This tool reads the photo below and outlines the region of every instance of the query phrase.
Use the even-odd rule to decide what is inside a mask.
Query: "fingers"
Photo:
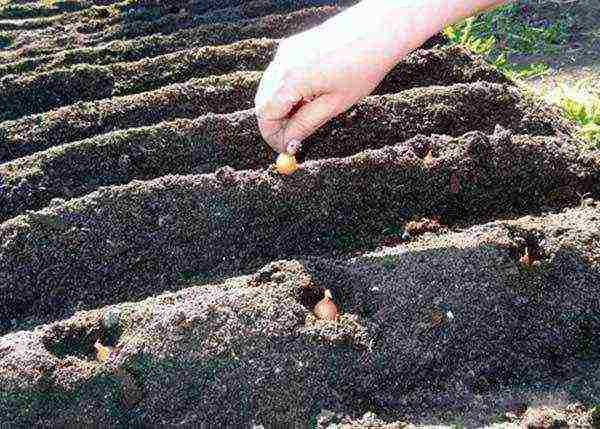
[[[335,116],[340,113],[338,97],[332,94],[325,94],[313,99],[309,102],[303,103],[299,106],[292,104],[286,113],[282,118],[272,120],[264,117],[258,116],[258,121],[260,130],[267,143],[280,153],[285,152],[295,155],[300,148],[302,141],[311,135],[319,128]],[[292,116],[288,115],[293,111]]]
[[[279,152],[286,152],[285,142],[282,135],[288,115],[296,103],[302,99],[302,95],[291,83],[285,72],[276,63],[272,63],[265,72],[259,84],[255,98],[255,110],[260,131],[267,143]]]
[[[338,98],[333,94],[324,94],[303,105],[283,124],[283,129],[281,133],[282,144],[286,149],[288,153],[295,154],[300,147],[302,141],[311,135],[319,128],[339,113],[339,107]]]

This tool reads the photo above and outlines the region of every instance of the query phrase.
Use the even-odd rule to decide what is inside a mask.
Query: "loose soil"
[[[600,152],[584,149],[571,124],[553,107],[513,83],[478,58],[436,36],[402,60],[371,95],[309,137],[299,155],[300,169],[290,176],[280,176],[273,167],[273,152],[261,139],[253,109],[253,98],[263,71],[276,52],[280,38],[311,27],[350,6],[353,1],[183,0],[164,5],[96,0],[43,4],[7,1],[0,9],[0,30],[14,37],[14,44],[0,51],[0,419],[9,426],[186,425],[213,427],[305,427],[334,428],[463,426],[468,427],[590,427],[600,419],[592,407],[600,402],[600,348]],[[311,312],[328,288],[341,314],[339,322],[320,322]],[[96,357],[95,343],[114,348],[106,361]]]

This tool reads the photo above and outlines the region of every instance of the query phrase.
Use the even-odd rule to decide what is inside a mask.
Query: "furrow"
[[[201,15],[194,15],[190,13],[190,8],[183,6],[182,13],[172,14],[161,16],[158,9],[156,9],[156,18],[147,20],[136,20],[126,25],[121,22],[117,22],[109,27],[103,27],[100,31],[89,34],[89,38],[96,43],[107,42],[118,39],[125,40],[146,36],[157,33],[166,34],[192,27],[236,21],[240,22],[269,15],[276,15],[285,14],[309,7],[334,6],[347,7],[357,2],[357,0],[272,0],[260,0],[246,3],[242,5],[218,10]]]
[[[0,120],[11,120],[35,113],[44,112],[81,101],[90,101],[149,91],[171,83],[188,80],[192,77],[205,77],[222,74],[238,70],[257,70],[267,66],[276,48],[276,41],[267,40],[242,41],[231,45],[187,50],[180,55],[174,54],[133,63],[119,63],[108,66],[96,66],[82,65],[40,73],[30,73],[22,76],[12,75],[0,79],[0,109]],[[44,118],[36,117],[36,123]]]
[[[4,185],[0,198],[0,220],[4,220],[30,209],[42,208],[53,198],[70,198],[83,195],[103,185],[122,184],[134,179],[148,179],[170,174],[205,173],[226,165],[239,169],[267,167],[271,161],[271,151],[262,140],[253,110],[223,115],[206,115],[193,120],[180,120],[148,127],[120,131],[60,146],[0,165]],[[522,97],[517,88],[503,85],[478,82],[473,84],[458,84],[447,87],[417,88],[394,94],[369,97],[322,128],[306,141],[305,156],[309,159],[349,156],[368,148],[378,148],[419,135],[444,134],[454,136],[477,130],[490,133],[498,123],[518,133],[537,135],[555,135],[569,130],[552,124],[561,122],[551,116],[551,112]],[[234,94],[229,100],[236,103]],[[248,92],[252,92],[251,83]]]
[[[107,26],[113,23],[118,22],[122,19],[120,11],[131,7],[128,1],[118,1],[95,1],[89,2],[87,7],[76,12],[72,12],[67,14],[53,15],[45,17],[39,17],[15,19],[8,19],[0,20],[0,30],[9,31],[18,31],[37,30],[69,24],[75,24],[74,30],[77,32],[83,32],[88,25]],[[64,26],[62,30],[67,30]]]
[[[114,82],[114,77],[109,69],[105,68],[92,67],[85,65],[79,65],[69,69],[65,69],[22,77],[15,75],[6,76],[0,79],[0,121],[15,119],[33,113],[43,112],[58,107],[71,104],[80,101],[86,101],[112,97]]]
[[[227,113],[252,107],[254,97],[261,73],[248,72],[190,81],[180,85],[164,87],[152,92],[138,95],[77,104],[38,115],[30,116],[0,124],[0,162],[11,160],[53,146],[78,140],[114,130],[149,125],[176,118],[192,118],[208,112]],[[171,58],[158,61],[118,64],[110,69],[115,79],[113,94],[155,87],[173,80],[184,79],[191,75],[220,74],[234,68],[241,69],[265,65],[276,50],[276,42],[266,39],[239,42],[225,47],[207,47],[181,56],[175,64],[170,63]],[[395,67],[375,90],[375,94],[391,93],[418,86],[443,85],[484,80],[490,82],[507,83],[503,75],[479,59],[473,57],[459,47],[441,47],[428,50],[420,49],[407,56]],[[253,63],[247,60],[253,56]]]
[[[174,286],[178,272],[208,271],[223,264],[241,270],[257,259],[331,250],[332,244],[323,239],[332,231],[347,230],[375,233],[409,215],[439,215],[443,223],[492,214],[509,214],[533,210],[547,203],[549,193],[567,188],[573,193],[598,192],[593,186],[599,179],[600,160],[580,154],[570,142],[552,137],[513,137],[509,131],[497,128],[491,136],[476,132],[454,139],[418,137],[401,144],[358,153],[351,157],[306,162],[301,170],[288,177],[280,177],[272,170],[245,170],[222,169],[212,174],[182,176],[170,175],[151,181],[135,181],[124,186],[105,187],[82,198],[54,204],[51,208],[19,216],[0,224],[0,319],[23,319],[37,315],[60,314],[76,303],[86,308],[139,298]],[[430,148],[437,159],[436,165],[427,167],[418,155]]]
[[[8,5],[0,8],[0,19],[31,18],[37,18],[63,14],[64,13],[75,12],[88,7],[86,2],[76,1],[70,0],[72,1],[61,1],[50,4],[45,4],[42,2],[38,2],[15,4]]]
[[[21,73],[34,70],[42,66],[57,68],[83,63],[100,65],[126,61],[134,61],[194,47],[229,44],[239,40],[264,37],[277,38],[285,37],[313,27],[340,12],[343,8],[335,7],[320,7],[301,10],[285,15],[274,15],[241,22],[204,25],[194,28],[178,31],[170,35],[154,35],[126,41],[115,41],[99,47],[66,50],[57,54],[47,55],[37,58],[31,58],[0,66],[0,76],[12,73]]]

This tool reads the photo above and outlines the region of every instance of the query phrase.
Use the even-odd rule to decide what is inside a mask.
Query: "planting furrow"
[[[24,319],[39,314],[48,314],[70,308],[77,302],[86,308],[138,298],[173,286],[179,271],[208,271],[222,265],[230,265],[240,269],[258,260],[331,250],[332,244],[323,239],[333,230],[345,230],[375,233],[409,215],[438,215],[445,224],[502,214],[530,212],[550,203],[557,189],[570,205],[586,192],[598,198],[596,184],[600,178],[600,160],[579,152],[572,142],[555,137],[512,136],[510,131],[497,127],[491,136],[476,131],[457,138],[418,137],[396,145],[360,152],[350,157],[308,161],[292,177],[280,176],[271,169],[238,171],[226,168],[210,174],[181,176],[169,175],[150,181],[135,181],[123,186],[104,187],[81,198],[55,202],[47,209],[18,216],[0,224],[0,310],[0,319]],[[418,156],[431,149],[436,163],[426,163]],[[61,181],[64,186],[82,175],[78,173]],[[230,154],[244,150],[238,145],[230,144]],[[78,159],[71,167],[75,169],[88,159]],[[247,151],[258,150],[255,142]],[[171,162],[186,162],[185,156]],[[62,162],[53,168],[65,168]]]
[[[266,39],[250,39],[223,46],[210,46],[186,50],[134,62],[113,64],[108,66],[115,77],[115,85],[112,96],[119,96],[149,91],[160,87],[194,78],[208,77],[214,75],[220,75],[236,71],[247,71],[264,70],[275,54],[278,44],[278,40]],[[244,110],[241,106],[238,110]]]
[[[0,124],[0,149],[0,163],[20,158],[24,156],[56,146],[114,131],[154,124],[179,118],[193,118],[209,113],[229,113],[253,107],[256,90],[262,72],[237,72],[221,76],[215,76],[202,79],[193,79],[183,84],[175,84],[150,92],[122,97],[109,98],[89,103],[80,103],[34,116],[29,116],[16,121],[10,121]]]
[[[114,97],[88,103],[80,103],[38,115],[28,116],[16,121],[8,121],[0,124],[0,151],[0,163],[18,158],[59,145],[118,130],[156,124],[179,118],[194,118],[210,112],[217,113],[228,113],[253,107],[254,96],[262,72],[237,72],[230,74],[190,80],[183,84],[170,85],[151,92],[123,97]]]
[[[76,24],[75,29],[78,33],[87,34],[101,31],[107,28],[111,28],[117,24],[125,27],[133,22],[151,19],[162,19],[166,15],[166,19],[173,19],[174,15],[183,9],[185,12],[185,16],[194,15],[194,22],[201,24],[207,20],[201,17],[210,8],[205,2],[201,3],[196,1],[172,1],[162,4],[151,3],[138,1],[136,5],[128,1],[91,1],[91,6],[76,12],[45,17],[0,20],[0,30],[30,30],[68,24]],[[217,10],[223,10],[229,8],[234,9],[245,2],[251,2],[252,0],[233,0],[220,2]]]
[[[196,117],[208,112],[227,113],[252,107],[254,96],[261,74],[256,71],[189,81],[183,84],[166,87],[144,94],[85,103],[79,103],[53,111],[6,122],[0,124],[0,162],[11,160],[57,145],[74,141],[115,130],[148,125],[171,119]],[[254,65],[263,66],[274,53],[277,42],[266,39],[245,41],[224,47],[209,47],[181,56],[178,63],[169,65],[168,60],[142,62],[111,66],[114,82],[113,95],[138,89],[158,86],[171,80],[184,79],[189,75],[220,74],[230,69],[251,69]],[[482,80],[501,83],[506,81],[503,75],[479,59],[472,56],[460,48],[443,46],[429,50],[417,50],[406,57],[392,70],[375,90],[374,94],[392,93],[418,86],[435,85],[445,85]],[[250,57],[255,59],[254,63],[245,62]]]
[[[38,209],[48,204],[52,198],[71,198],[89,193],[101,186],[127,183],[134,179],[148,179],[170,174],[205,173],[226,165],[236,169],[263,168],[271,163],[270,150],[262,140],[253,110],[225,115],[206,115],[193,120],[180,120],[153,126],[120,131],[56,147],[0,165],[4,186],[0,199],[0,220],[4,220],[30,209]],[[524,99],[515,87],[480,82],[442,87],[417,88],[394,94],[369,97],[335,119],[318,131],[306,141],[305,156],[309,159],[349,156],[368,148],[378,148],[419,135],[444,134],[454,136],[477,130],[492,132],[497,123],[518,133],[537,135],[553,135],[568,130],[551,124],[556,120],[531,100]],[[233,94],[229,99],[232,104],[238,102]],[[250,83],[246,93],[251,93],[253,89]]]
[[[285,37],[313,27],[340,12],[343,8],[327,6],[302,10],[285,15],[274,15],[241,22],[205,25],[194,28],[178,31],[170,35],[154,35],[126,41],[115,41],[99,47],[66,50],[57,54],[47,55],[37,58],[23,60],[0,66],[0,76],[12,73],[20,73],[33,70],[41,66],[57,68],[83,63],[100,65],[128,61],[134,61],[194,47],[229,44],[244,39],[268,37],[273,38]]]
[[[248,2],[240,6],[217,10],[203,15],[192,15],[186,6],[182,8],[182,13],[178,13],[165,15],[161,15],[159,9],[153,9],[154,15],[148,19],[133,19],[127,23],[117,22],[108,28],[104,27],[99,31],[89,34],[89,38],[97,43],[115,40],[126,40],[150,35],[155,33],[168,34],[180,30],[201,25],[239,21],[257,18],[269,15],[285,14],[309,7],[334,6],[347,7],[355,4],[357,0],[260,0]]]
[[[79,33],[85,33],[85,29],[91,26],[98,29],[120,21],[122,18],[121,11],[131,7],[128,1],[110,1],[94,1],[87,7],[76,12],[49,16],[47,17],[27,18],[4,20],[0,20],[0,30],[35,30],[58,26],[62,26],[63,30],[66,30],[65,25],[75,25],[67,30],[74,30]]]
[[[110,69],[79,65],[68,69],[57,70],[45,73],[22,76],[14,75],[6,76],[0,79],[0,121],[15,119],[33,113],[43,112],[58,107],[71,104],[80,101],[87,101],[111,97],[113,92],[114,78]]]
[[[16,4],[11,4],[0,8],[0,19],[31,18],[35,18],[46,17],[71,12],[75,12],[88,7],[87,2],[68,0],[70,1],[60,1],[52,3],[35,2]]]
[[[29,114],[43,112],[72,104],[79,101],[89,101],[148,91],[168,84],[187,80],[192,77],[204,77],[223,74],[238,70],[257,70],[267,66],[276,48],[276,42],[267,39],[237,42],[231,45],[201,48],[185,51],[181,55],[173,54],[148,60],[142,60],[135,63],[120,63],[107,66],[96,66],[82,65],[40,73],[6,76],[0,80],[0,121],[15,119]]]
[[[315,415],[315,402],[336,409],[361,409],[365,403],[394,404],[393,415],[422,412],[423,403],[434,403],[436,411],[456,412],[456,399],[468,404],[473,395],[506,388],[502,383],[532,384],[543,377],[556,377],[556,362],[574,364],[572,356],[593,350],[594,333],[600,326],[595,316],[600,310],[598,293],[600,244],[599,208],[578,208],[563,213],[476,226],[465,231],[425,237],[402,248],[402,252],[386,259],[374,257],[351,261],[309,257],[271,262],[248,275],[204,285],[197,281],[187,288],[138,301],[69,314],[67,319],[0,337],[0,419],[13,425],[78,426],[154,426],[156,421],[169,425],[249,427],[256,423],[302,427]],[[342,315],[335,325],[315,321],[310,312],[325,288],[332,290]],[[523,250],[523,235],[545,237],[539,248],[543,263],[533,271],[521,269],[515,255]],[[95,342],[115,348],[106,361],[96,359]],[[577,385],[589,382],[590,372],[585,371]],[[465,386],[471,394],[464,400]],[[335,372],[335,377],[317,376]]]

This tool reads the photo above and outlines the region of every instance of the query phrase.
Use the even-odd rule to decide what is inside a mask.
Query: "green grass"
[[[483,57],[512,79],[522,79],[540,75],[545,73],[550,69],[546,63],[539,62],[523,65],[513,63],[509,60],[510,54],[534,54],[538,53],[551,54],[558,52],[561,46],[567,43],[570,35],[570,29],[574,24],[570,18],[566,17],[554,22],[546,20],[534,23],[528,22],[522,14],[522,8],[517,4],[509,4],[468,19],[446,28],[444,32],[452,44],[460,44],[470,51]]]
[[[571,28],[574,24],[573,19],[567,15],[557,21],[542,20],[534,23],[527,22],[519,4],[509,4],[468,19],[446,28],[444,32],[452,44],[458,44],[473,53],[481,56],[512,80],[518,80],[543,75],[549,71],[549,67],[546,63],[538,62],[527,64],[516,64],[509,61],[511,54],[555,54],[568,42]],[[592,89],[590,85],[582,83],[572,87],[562,86],[545,97],[551,102],[561,107],[565,117],[575,122],[579,127],[579,137],[590,144],[592,148],[600,148],[600,91]]]
[[[562,110],[565,116],[579,125],[579,137],[590,143],[591,148],[600,149],[600,90],[592,87],[589,83],[584,81],[572,86],[562,85],[555,90],[546,94],[547,100],[559,106]]]
[[[590,417],[590,422],[593,428],[596,429],[600,429],[600,404],[597,404],[592,410]]]
[[[12,45],[14,41],[14,37],[10,34],[6,33],[0,33],[0,49],[8,48]]]

